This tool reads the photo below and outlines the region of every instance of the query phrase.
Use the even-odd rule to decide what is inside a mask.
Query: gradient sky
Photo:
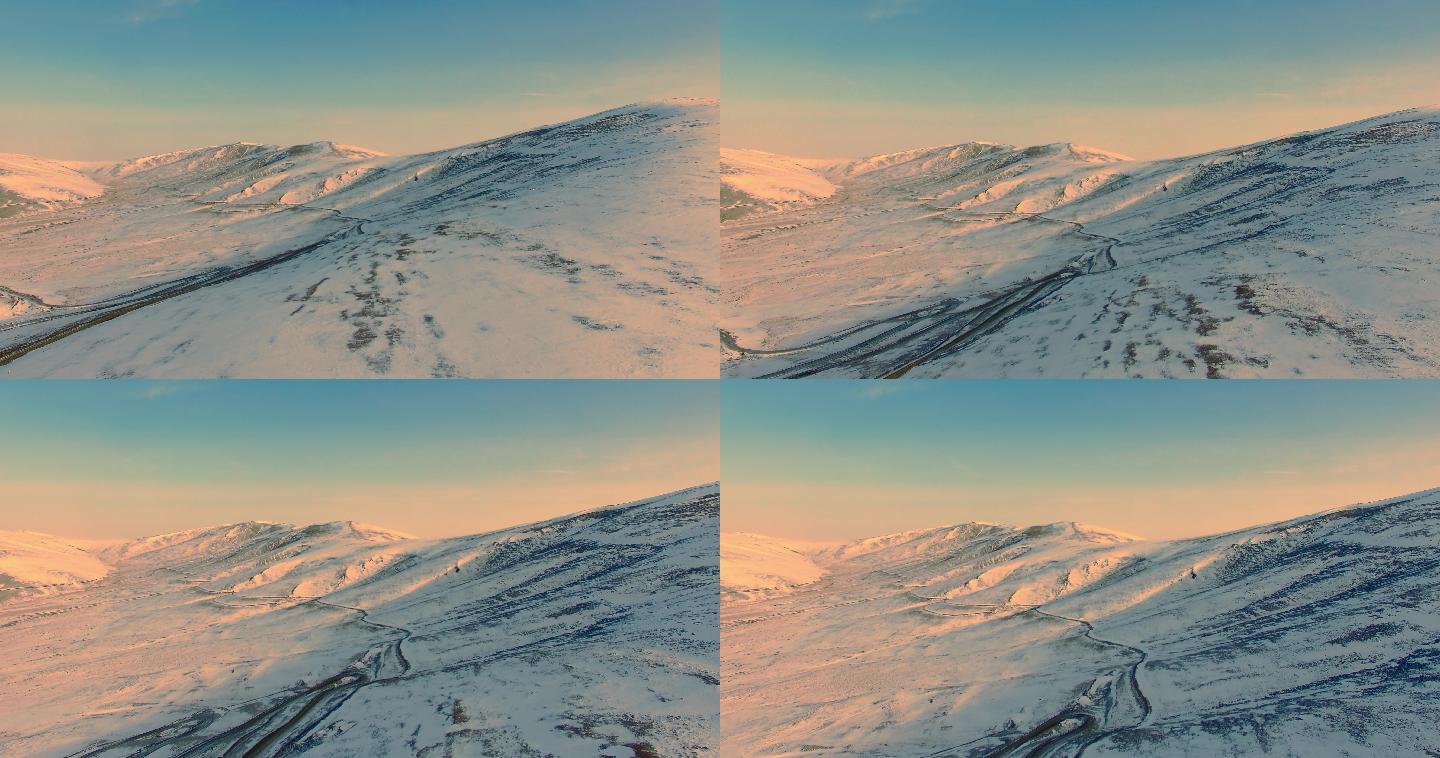
[[[287,145],[329,139],[397,154],[460,145],[637,101],[673,96],[715,96],[718,91],[718,9],[710,0],[627,0],[623,5],[601,0],[417,0],[413,3],[367,0],[0,0],[4,31],[0,67],[4,74],[0,151],[67,159],[116,159],[243,140]]]
[[[1440,102],[1440,4],[1431,0],[956,0],[724,0],[721,13],[721,61],[724,145],[816,157],[856,157],[916,147],[982,140],[1028,145],[1061,142],[1089,144],[1143,158],[1175,157]]]
[[[121,538],[252,519],[304,524],[353,519],[429,537],[474,533],[651,496],[718,479],[718,407],[714,386],[698,382],[514,381],[441,382],[435,381],[210,381],[169,383],[11,380],[0,385],[0,418],[6,419],[0,443],[0,529],[39,531],[79,538]]]
[[[722,388],[723,528],[804,540],[845,540],[976,520],[1019,526],[1076,520],[1159,539],[1210,534],[1440,486],[1440,381],[1213,381],[963,381],[929,382],[726,382]]]

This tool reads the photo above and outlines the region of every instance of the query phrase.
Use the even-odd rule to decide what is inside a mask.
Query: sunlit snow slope
[[[423,540],[347,522],[302,527],[254,522],[163,535],[112,547],[97,555],[111,568],[107,576],[56,594],[0,601],[0,642],[8,656],[0,680],[0,754],[33,756],[544,755],[666,756],[708,754],[718,740],[718,485],[708,485],[640,502],[469,537]]]
[[[726,533],[722,538],[720,560],[721,589],[726,597],[736,599],[749,599],[783,594],[820,579],[825,573],[806,553],[810,546],[788,544],[780,540],[760,535],[740,533]]]
[[[1440,702],[1435,696],[1440,669],[1440,489],[1208,537],[1159,543],[1069,522],[1026,528],[972,524],[902,533],[808,554],[826,573],[819,581],[784,595],[749,600],[728,594],[722,602],[722,730],[726,755],[1136,756],[1255,755],[1425,755],[1440,739]]]
[[[834,194],[835,186],[821,171],[826,163],[782,156],[761,151],[725,148],[720,152],[722,183],[721,188],[722,220],[741,218],[752,213],[806,205]]]
[[[175,152],[86,169],[86,177],[55,163],[46,170],[105,189],[84,202],[38,205],[0,222],[0,375],[107,377],[328,376],[474,376],[706,377],[716,375],[715,300],[716,102],[678,100],[628,106],[553,126],[434,153],[395,157],[328,142],[282,147],[245,143]],[[24,157],[0,156],[0,171]]]
[[[109,572],[110,566],[94,554],[91,547],[49,535],[30,532],[0,531],[0,601],[22,596],[53,593],[72,589],[81,583],[97,580]]]
[[[59,207],[99,196],[104,190],[103,186],[74,167],[65,163],[9,153],[0,153],[0,219],[35,211]]]
[[[1345,377],[1440,376],[1440,109],[1404,111],[1337,127],[1192,157],[1142,162],[1092,148],[1063,144],[1021,148],[982,142],[918,150],[810,168],[836,187],[828,197],[803,191],[813,180],[797,171],[793,160],[747,153],[747,162],[722,165],[722,181],[757,175],[792,184],[789,202],[732,203],[722,233],[722,318],[727,375],[743,377],[932,377]]]

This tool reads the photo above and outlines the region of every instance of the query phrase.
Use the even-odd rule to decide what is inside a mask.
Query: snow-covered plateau
[[[633,105],[489,141],[419,155],[391,156],[328,141],[287,147],[239,143],[100,164],[79,164],[0,153],[0,376],[132,377],[714,377],[717,373],[716,303],[717,103],[710,100],[671,100]]]
[[[843,161],[803,160],[748,150],[722,150],[721,321],[726,376],[738,377],[1440,377],[1440,109],[1426,107],[1183,159],[1141,161],[1072,143],[1019,147],[977,142]]]
[[[1433,754],[1440,734],[1440,489],[1206,537],[1157,542],[1082,524],[1060,523],[1023,528],[974,523],[893,534],[834,547],[785,548],[783,540],[722,534],[722,753],[739,756],[1098,756],[1405,756]]]
[[[32,533],[0,533],[0,642],[7,654],[0,678],[0,755],[13,756],[470,756],[678,756],[710,754],[718,741],[718,485],[710,484],[655,498],[474,536],[425,540],[348,522],[303,526],[255,522],[199,529],[87,549]]]

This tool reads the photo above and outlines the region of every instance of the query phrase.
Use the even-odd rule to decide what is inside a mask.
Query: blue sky
[[[6,510],[0,529],[28,529],[78,537],[131,537],[190,527],[253,519],[308,523],[350,518],[428,536],[482,531],[647,496],[718,479],[717,402],[713,389],[694,382],[554,382],[532,381],[442,382],[257,381],[148,383],[128,382],[9,381],[0,386],[0,415],[8,431],[0,444],[0,481],[5,482]]]
[[[975,519],[1023,525],[1074,520],[1159,538],[1211,533],[1440,486],[1440,382],[1365,382],[1281,381],[1257,382],[961,381],[886,383],[829,381],[804,383],[727,382],[722,389],[722,456],[725,528],[803,539],[848,539]]]
[[[397,153],[452,146],[637,101],[669,96],[715,96],[717,88],[718,7],[713,2],[627,0],[622,6],[601,0],[555,0],[538,4],[503,0],[420,0],[405,3],[374,0],[72,0],[27,2],[0,1],[6,31],[0,65],[5,74],[5,119],[0,120],[0,151],[79,159],[107,159],[245,139],[285,144],[330,139]]]
[[[978,139],[1028,144],[1070,141],[1092,144],[1144,158],[1180,155],[1440,101],[1440,4],[1429,0],[1164,0],[798,0],[786,3],[728,0],[722,4],[722,95],[726,104],[725,144],[809,155],[852,156]]]

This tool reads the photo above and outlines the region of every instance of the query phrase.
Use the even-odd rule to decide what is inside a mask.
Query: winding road
[[[1151,717],[1152,705],[1140,686],[1138,679],[1140,667],[1148,660],[1148,653],[1139,647],[1097,636],[1092,622],[1042,610],[1042,605],[979,603],[956,603],[918,592],[924,585],[907,581],[905,577],[888,571],[877,571],[900,581],[904,594],[912,600],[965,611],[959,614],[944,613],[927,607],[917,609],[931,616],[952,617],[1008,611],[1078,626],[1083,637],[1096,645],[1115,649],[1134,659],[1118,671],[1118,675],[1097,687],[1092,683],[1091,692],[1096,696],[1086,701],[1076,700],[1018,736],[1009,737],[1007,732],[989,734],[926,755],[926,758],[957,755],[968,748],[973,752],[980,743],[1000,741],[999,745],[983,753],[986,758],[1065,756],[1069,758],[1079,758],[1089,746],[1112,735],[1141,726]]]
[[[1120,671],[1120,675],[1102,687],[1096,702],[1088,703],[1074,702],[1002,746],[985,754],[989,758],[1023,755],[1027,758],[1038,758],[1063,755],[1072,758],[1079,758],[1089,746],[1112,735],[1143,725],[1150,717],[1152,705],[1138,683],[1138,672],[1149,656],[1139,647],[1095,636],[1093,625],[1088,621],[1043,611],[1038,607],[1030,607],[1020,612],[1081,626],[1083,637],[1099,645],[1114,648],[1135,656],[1135,660]],[[1133,719],[1133,723],[1119,723]]]
[[[1152,705],[1139,680],[1140,671],[1149,658],[1145,649],[1098,635],[1093,622],[1044,610],[1043,604],[955,602],[899,571],[878,567],[851,577],[830,575],[784,596],[783,611],[774,607],[776,598],[725,603],[721,628],[730,628],[901,597],[907,610],[939,618],[996,617],[1026,617],[1042,624],[1065,624],[1091,645],[1117,652],[1124,657],[1121,661],[1102,661],[1085,693],[1019,734],[1015,725],[922,755],[928,758],[983,755],[989,758],[1082,756],[1091,745],[1114,735],[1143,726],[1151,719]],[[871,583],[878,580],[890,585],[884,594],[876,594]]]

